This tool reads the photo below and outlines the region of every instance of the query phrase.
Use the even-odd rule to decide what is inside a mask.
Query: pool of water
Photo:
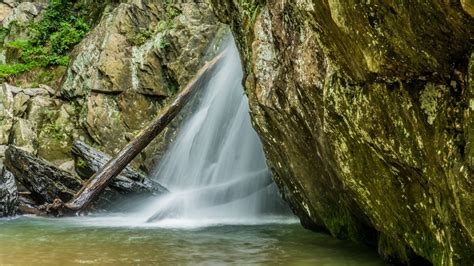
[[[109,264],[113,265],[132,264],[146,265],[151,264],[267,264],[312,265],[385,265],[377,256],[376,252],[346,241],[340,241],[323,234],[315,233],[304,229],[293,219],[271,217],[263,220],[221,221],[203,220],[199,221],[173,220],[166,220],[156,224],[143,224],[138,217],[109,216],[107,217],[80,217],[59,219],[30,217],[20,217],[12,219],[0,219],[0,265],[10,264],[17,265],[46,265]]]

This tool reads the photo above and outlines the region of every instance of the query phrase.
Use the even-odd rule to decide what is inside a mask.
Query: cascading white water
[[[278,194],[267,167],[261,143],[250,123],[248,102],[241,84],[243,75],[239,55],[231,36],[227,42],[224,60],[215,72],[201,95],[196,108],[182,124],[176,140],[155,170],[153,177],[172,192],[156,201],[146,211],[152,221],[168,218],[199,219],[251,219],[270,214],[288,213],[288,209]]]

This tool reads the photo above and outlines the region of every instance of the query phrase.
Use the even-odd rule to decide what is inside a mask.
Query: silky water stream
[[[172,191],[169,195],[150,201],[140,211],[132,213],[56,219],[24,216],[10,219],[0,219],[0,264],[29,265],[110,264],[220,264],[224,263],[243,264],[339,265],[384,265],[375,252],[349,242],[336,240],[329,236],[304,230],[279,196],[266,165],[262,147],[258,137],[251,126],[247,99],[241,86],[242,72],[239,56],[233,40],[229,38],[224,61],[196,100],[188,117],[184,119],[176,139],[153,173],[153,177]]]

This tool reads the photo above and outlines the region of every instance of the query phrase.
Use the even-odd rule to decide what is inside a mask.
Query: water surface
[[[272,218],[255,221],[233,221],[234,225],[221,221],[203,220],[199,223],[183,220],[168,220],[153,224],[144,224],[122,216],[123,217],[83,217],[59,219],[28,217],[21,217],[8,220],[0,218],[0,264],[27,265],[50,265],[107,264],[112,265],[135,264],[147,265],[152,264],[252,264],[319,265],[384,265],[375,252],[347,241],[339,241],[328,236],[305,230],[294,219],[280,218]]]

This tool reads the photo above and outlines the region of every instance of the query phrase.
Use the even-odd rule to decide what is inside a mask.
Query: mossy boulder
[[[214,10],[222,21],[231,26],[244,63],[246,91],[249,97],[253,123],[263,142],[268,162],[281,192],[308,229],[327,231],[337,237],[377,246],[380,254],[389,261],[408,263],[430,262],[436,265],[467,265],[473,261],[474,197],[472,158],[472,86],[472,45],[474,22],[465,3],[440,1],[417,2],[303,1],[212,1]]]

